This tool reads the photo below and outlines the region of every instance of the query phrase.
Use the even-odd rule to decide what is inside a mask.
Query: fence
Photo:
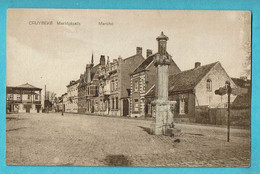
[[[226,125],[227,123],[227,119],[228,113],[227,108],[209,108],[206,106],[195,107],[195,122],[198,123],[208,124],[219,125]],[[248,109],[231,109],[230,116],[230,121],[232,126],[238,126],[249,127],[250,125],[251,118],[250,117],[250,108],[246,108]]]

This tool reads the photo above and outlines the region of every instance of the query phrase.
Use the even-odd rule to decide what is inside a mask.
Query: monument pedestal
[[[174,135],[175,136],[180,134],[180,129],[178,129],[174,128],[173,116],[174,116],[173,110],[174,110],[176,102],[174,101],[167,101],[157,100],[151,103],[155,106],[155,112],[156,116],[155,118],[155,122],[151,124],[151,133],[157,135],[166,135],[170,136]]]

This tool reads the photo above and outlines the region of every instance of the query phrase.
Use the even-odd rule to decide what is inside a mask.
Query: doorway
[[[129,103],[128,99],[123,99],[123,116],[125,116],[129,115]]]

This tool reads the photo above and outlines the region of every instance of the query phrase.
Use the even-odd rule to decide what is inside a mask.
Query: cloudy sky
[[[167,49],[181,70],[190,69],[194,67],[194,62],[199,61],[202,65],[218,61],[220,61],[223,66],[231,77],[240,77],[243,72],[243,63],[245,62],[246,52],[243,45],[251,38],[251,15],[249,12],[235,11],[203,11],[137,10],[88,10],[42,9],[9,9],[7,19],[7,85],[16,86],[27,82],[35,86],[43,88],[46,83],[48,90],[53,91],[60,95],[66,91],[66,86],[70,80],[77,80],[84,71],[86,65],[90,60],[93,51],[95,64],[99,62],[100,55],[104,55],[109,56],[111,60],[120,56],[125,58],[135,54],[136,46],[143,47],[143,56],[145,56],[146,49],[152,49],[155,53],[157,50],[157,45],[156,38],[162,30],[169,38]],[[53,25],[30,25],[31,21],[53,21]],[[64,22],[79,22],[81,25],[56,25],[57,21]],[[114,25],[99,25],[99,22],[109,22]]]

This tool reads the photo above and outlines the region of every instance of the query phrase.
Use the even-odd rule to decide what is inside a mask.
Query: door
[[[30,113],[30,105],[25,105],[26,111],[26,113]]]
[[[128,99],[124,99],[123,102],[123,116],[127,116],[129,113],[129,103]]]

